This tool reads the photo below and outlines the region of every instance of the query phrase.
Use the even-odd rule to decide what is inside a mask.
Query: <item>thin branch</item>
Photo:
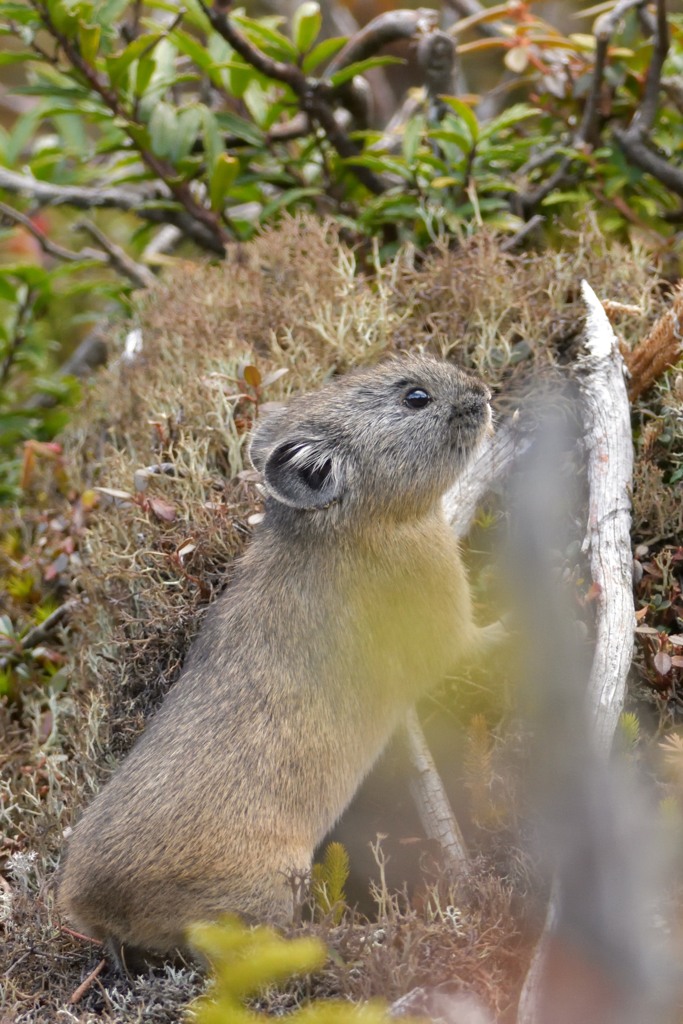
[[[72,994],[67,1002],[71,1005],[76,1004],[82,998],[105,967],[106,965],[106,960],[102,959],[95,968],[77,988]]]
[[[578,148],[585,144],[595,148],[599,140],[598,122],[599,116],[599,102],[601,94],[610,36],[601,34],[596,31],[596,44],[595,61],[589,94],[584,107],[583,116],[574,139],[574,147]]]
[[[541,214],[534,214],[528,221],[524,223],[514,235],[501,242],[500,247],[501,252],[507,253],[512,251],[545,221],[545,216]]]
[[[460,19],[477,18],[485,12],[486,8],[479,3],[478,0],[445,0],[446,5],[454,11]],[[499,38],[506,35],[498,26],[499,23],[493,22],[481,22],[474,27],[482,34],[489,37]],[[449,26],[449,33],[451,29]]]
[[[47,639],[57,626],[61,624],[64,619],[69,617],[74,610],[79,606],[79,602],[75,599],[66,601],[45,618],[45,620],[31,629],[20,641],[22,652],[34,648]]]
[[[68,249],[54,242],[37,227],[30,218],[7,204],[0,202],[0,214],[23,227],[39,244],[41,248],[46,254],[65,262],[77,262],[88,259],[100,262],[107,261],[105,254],[91,249],[86,249],[76,252]]]
[[[653,126],[657,110],[661,81],[661,73],[669,48],[669,33],[666,12],[666,0],[657,0],[656,15],[656,29],[653,54],[648,69],[643,100],[633,119],[629,131],[637,132],[641,134],[649,133]]]
[[[79,209],[86,209],[111,207],[123,210],[135,210],[147,199],[158,198],[158,190],[146,194],[123,188],[113,187],[90,187],[59,185],[37,179],[27,174],[22,174],[0,167],[0,188],[15,194],[24,194],[44,204],[56,204],[63,203]]]
[[[642,170],[651,174],[677,195],[683,196],[683,170],[672,166],[661,156],[651,148],[649,134],[654,124],[662,85],[661,76],[663,65],[669,49],[669,33],[666,12],[666,0],[657,0],[656,15],[656,27],[654,35],[654,49],[648,70],[642,102],[633,117],[630,125],[626,130],[614,129],[614,136],[627,157]]]
[[[30,288],[28,288],[18,308],[12,337],[8,345],[6,353],[0,367],[0,390],[6,386],[10,376],[11,371],[20,349],[27,339],[26,330],[26,325],[33,302],[33,295]]]
[[[39,244],[45,253],[64,262],[78,262],[88,260],[112,266],[114,270],[132,281],[135,287],[142,288],[155,284],[155,277],[147,268],[136,263],[118,247],[113,245],[94,225],[90,225],[90,233],[104,246],[105,252],[89,248],[85,248],[79,251],[72,251],[54,242],[33,223],[30,218],[6,204],[0,202],[0,213],[23,227]]]
[[[86,232],[101,245],[104,251],[106,261],[121,275],[129,278],[137,288],[153,287],[156,283],[155,275],[145,266],[135,261],[120,247],[112,241],[91,221],[85,219],[78,222],[75,226],[76,230],[81,229]]]
[[[415,709],[411,709],[406,716],[404,731],[411,762],[412,774],[410,785],[416,808],[424,829],[429,838],[438,841],[448,865],[456,874],[467,875],[470,869],[468,852],[464,840],[437,769],[430,752]]]
[[[419,34],[427,34],[438,26],[438,11],[421,8],[417,10],[402,10],[388,11],[374,18],[350,39],[346,44],[335,56],[325,70],[325,76],[329,77],[346,66],[366,59],[374,55],[386,45],[401,40],[410,39]]]
[[[133,212],[142,219],[155,223],[174,225],[187,237],[205,249],[223,255],[225,248],[215,235],[183,209],[172,209],[146,208],[144,204],[149,200],[170,197],[170,193],[161,181],[148,190],[138,192],[124,188],[65,186],[39,180],[28,174],[22,174],[0,167],[0,188],[10,193],[27,195],[43,205],[65,204],[78,209],[113,208]]]
[[[631,129],[623,130],[615,128],[612,133],[630,161],[644,171],[651,174],[674,193],[683,197],[683,170],[673,166],[666,160],[648,147],[644,136],[639,132]]]
[[[594,149],[600,142],[599,117],[599,106],[610,41],[625,14],[634,7],[642,6],[646,0],[620,0],[613,9],[596,19],[593,28],[596,44],[595,60],[590,89],[584,108],[582,119],[572,139],[572,147],[578,150],[588,145]],[[535,189],[517,197],[517,201],[524,212],[529,213],[551,192],[566,180],[571,167],[576,163],[572,156],[566,155],[554,173],[544,182]],[[545,155],[535,158],[534,166],[539,167]],[[656,72],[657,84],[661,73],[661,62]],[[549,153],[552,157],[557,151],[557,146],[552,146]]]

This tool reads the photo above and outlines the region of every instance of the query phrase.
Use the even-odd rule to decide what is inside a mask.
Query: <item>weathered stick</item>
[[[596,641],[589,683],[588,695],[598,749],[607,757],[624,704],[627,676],[632,659],[635,624],[630,531],[633,466],[633,446],[624,365],[612,327],[597,297],[588,283],[583,280],[582,291],[588,310],[586,329],[586,354],[581,361],[581,387],[587,422],[585,441],[588,452],[589,505],[587,531],[582,549],[589,552],[592,580],[599,590],[596,601]]]
[[[631,663],[635,622],[632,588],[632,563],[630,533],[630,495],[633,461],[632,438],[624,366],[616,338],[603,307],[587,282],[582,281],[582,293],[588,309],[583,353],[578,364],[584,409],[589,494],[587,531],[583,547],[589,553],[592,579],[596,589],[596,640],[587,692],[591,750],[604,764],[610,752],[614,735],[624,704],[627,674]],[[561,923],[563,907],[560,897],[562,878],[556,876],[542,936],[537,947],[520,996],[517,1024],[547,1024],[549,1007],[544,1003],[544,985],[556,930]],[[609,848],[603,836],[603,850]]]
[[[412,774],[410,789],[423,827],[428,837],[439,842],[448,866],[461,875],[469,870],[469,858],[464,840],[426,741],[415,708],[408,712],[405,727],[407,746],[411,762]]]
[[[106,966],[106,960],[102,959],[95,968],[70,996],[68,1003],[73,1005],[80,1001],[96,979]]]

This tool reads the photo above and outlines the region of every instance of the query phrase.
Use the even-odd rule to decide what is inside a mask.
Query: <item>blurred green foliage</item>
[[[191,927],[189,936],[193,946],[207,957],[212,967],[213,991],[194,1004],[192,1012],[197,1024],[257,1024],[264,1016],[244,1005],[245,998],[256,995],[270,985],[323,967],[326,957],[325,947],[318,939],[300,938],[288,941],[268,927],[248,928],[236,919],[226,918],[221,924],[200,924]],[[347,1002],[320,1000],[301,1007],[287,1016],[296,1024],[386,1024],[389,1018],[381,1006],[369,1004],[357,1006]]]

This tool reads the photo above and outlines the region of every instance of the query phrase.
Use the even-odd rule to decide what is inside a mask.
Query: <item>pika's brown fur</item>
[[[266,513],[228,591],[212,607],[179,678],[136,746],[78,823],[70,841],[59,892],[60,907],[78,929],[111,944],[162,956],[186,948],[185,929],[191,923],[234,911],[248,918],[284,921],[291,913],[292,895],[285,876],[309,869],[313,850],[341,814],[408,707],[458,665],[476,643],[468,585],[456,543],[441,510],[441,497],[471,458],[490,422],[487,387],[448,364],[421,357],[406,357],[352,373],[290,403],[258,426],[251,447],[252,462],[263,473],[267,493]]]

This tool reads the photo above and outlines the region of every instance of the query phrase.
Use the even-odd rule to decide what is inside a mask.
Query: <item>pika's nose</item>
[[[452,406],[450,421],[469,419],[479,419],[485,411],[491,398],[491,392],[483,382],[472,380],[469,389]]]

